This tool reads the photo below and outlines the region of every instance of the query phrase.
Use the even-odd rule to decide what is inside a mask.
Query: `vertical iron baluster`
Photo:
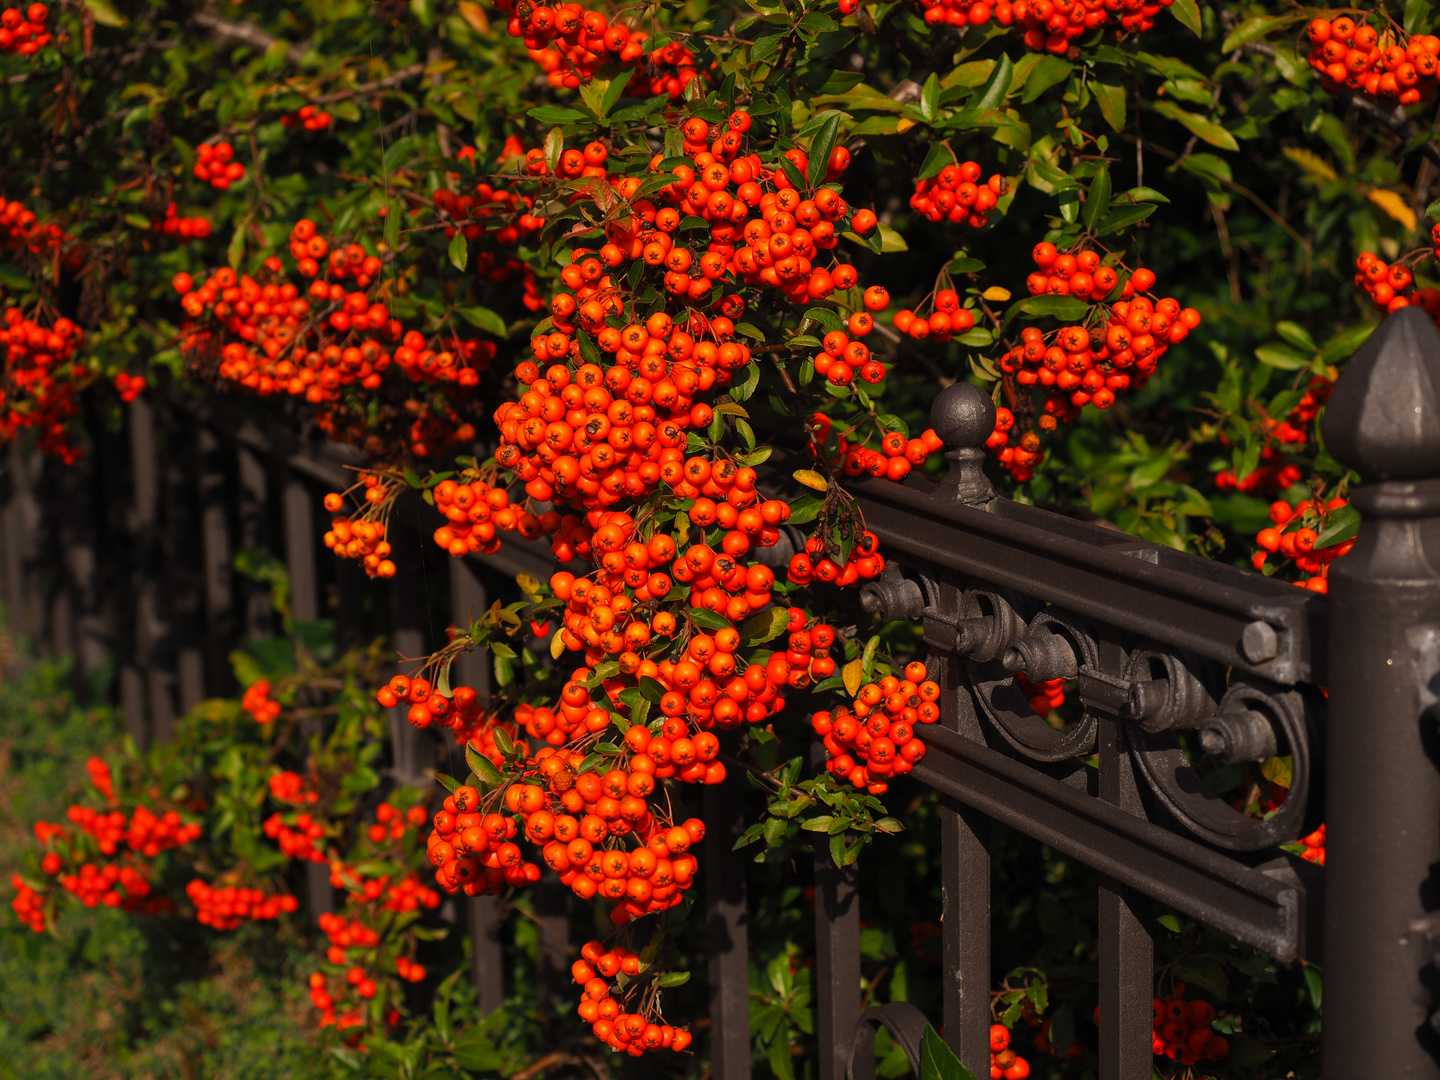
[[[293,472],[288,472],[284,480],[283,493],[285,560],[290,580],[290,601],[292,617],[296,620],[310,621],[319,617],[319,599],[316,572],[313,496],[306,483]],[[325,863],[307,862],[305,878],[308,912],[315,919],[334,910],[334,892],[328,867]],[[323,721],[317,717],[307,717],[301,724],[301,734],[307,741],[323,734]]]
[[[159,652],[166,629],[161,616],[161,587],[157,577],[156,535],[159,522],[159,484],[154,436],[154,417],[149,400],[141,396],[130,403],[127,411],[132,489],[132,502],[129,523],[132,557],[134,620],[133,652],[125,673],[122,700],[127,716],[127,729],[142,748],[154,737],[167,733],[173,721],[173,709],[168,706],[168,686],[159,665]]]
[[[1103,876],[1099,888],[1099,1013],[1100,1019],[1099,1080],[1149,1080],[1153,1074],[1152,1038],[1154,959],[1154,944],[1149,928],[1148,901]],[[1115,719],[1101,715],[1098,726],[1099,786],[1100,797],[1140,816],[1144,816],[1131,761],[1123,745],[1124,735]],[[1102,666],[1123,668],[1124,657],[1113,643],[1101,642]]]
[[[860,919],[857,863],[840,869],[830,855],[828,834],[819,833],[814,846],[816,962],[815,969],[816,1032],[818,1047],[817,1080],[844,1080],[861,1010]],[[818,742],[812,745],[812,762],[818,766],[824,762],[824,749]]]
[[[267,461],[245,444],[236,444],[239,487],[239,544],[242,549],[262,552],[271,550],[269,531],[269,484]],[[247,580],[242,584],[243,630],[246,638],[268,637],[275,622],[268,589],[259,582]]]
[[[545,872],[533,891],[533,907],[537,922],[539,997],[542,1010],[554,1009],[573,987],[570,969],[573,962],[570,947],[568,909],[569,890],[552,872]]]
[[[211,694],[225,695],[235,686],[228,659],[235,632],[234,596],[229,518],[226,502],[227,487],[221,440],[210,428],[200,425],[197,437],[197,458],[204,590],[206,683]]]
[[[471,943],[471,976],[477,995],[480,1013],[487,1014],[502,1006],[504,998],[504,963],[499,933],[502,925],[498,897],[486,895],[464,898]],[[449,568],[451,624],[466,628],[488,608],[486,590],[471,559],[447,559]],[[487,652],[476,649],[456,657],[451,670],[451,686],[464,685],[472,687],[483,701],[490,693],[490,670]],[[468,771],[461,753],[451,770],[458,776],[464,777]]]
[[[392,520],[388,532],[394,553],[392,557],[397,569],[389,588],[392,635],[391,642],[398,669],[408,674],[418,667],[414,662],[429,653],[426,629],[426,585],[422,566],[420,544],[425,541],[414,531]],[[422,731],[412,726],[406,718],[406,708],[403,704],[390,710],[393,764],[392,771],[397,783],[422,787],[430,781],[426,771],[434,766],[434,742]]]
[[[744,778],[736,768],[721,785],[706,786],[704,793],[706,901],[710,1000],[712,1074],[716,1080],[749,1080],[751,1073],[751,1049],[749,1023],[748,927],[746,883],[748,854],[734,851],[734,843],[745,829]],[[721,740],[726,751],[732,753],[735,740],[728,735]]]
[[[1418,307],[1390,315],[1349,363],[1330,398],[1322,429],[1328,451],[1365,480],[1351,495],[1362,520],[1352,553],[1333,564],[1330,580],[1326,801],[1324,1074],[1336,1080],[1366,1076],[1403,1077],[1408,1080],[1440,1077],[1435,989],[1440,980],[1440,902],[1433,869],[1440,847],[1440,749],[1436,705],[1440,692],[1440,401],[1440,334]]]
[[[990,967],[990,860],[987,818],[951,800],[941,799],[943,1024],[945,1042],[976,1076],[989,1075]],[[971,694],[961,679],[962,661],[955,654],[942,654],[932,659],[929,674],[941,687],[941,725],[972,739],[984,742]]]
[[[943,1005],[946,1042],[977,1077],[989,1074],[990,981],[990,862],[987,821],[982,815],[946,800],[942,804],[943,961],[944,965]],[[996,409],[991,397],[972,384],[959,382],[938,393],[931,407],[932,427],[945,443],[949,467],[939,493],[969,507],[984,509],[995,503],[996,493],[984,471],[986,441],[994,429]],[[968,738],[984,743],[984,736],[965,678],[961,656],[941,653],[929,674],[941,685],[941,724]],[[936,600],[941,614],[952,619],[961,613],[961,594],[957,583],[945,581]]]

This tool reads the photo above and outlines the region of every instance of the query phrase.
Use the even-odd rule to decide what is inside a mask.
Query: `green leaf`
[[[1228,53],[1245,44],[1263,37],[1275,30],[1296,21],[1295,16],[1291,14],[1275,16],[1257,16],[1244,20],[1227,34],[1221,46],[1221,51]]]
[[[1183,930],[1183,926],[1180,920],[1176,916],[1169,914],[1166,914],[1156,917],[1155,921],[1160,925],[1173,933],[1180,934]]]
[[[824,118],[811,143],[806,179],[810,188],[816,187],[824,181],[827,172],[829,158],[835,146],[841,114],[835,110],[824,114]]]
[[[1014,66],[1007,55],[1002,54],[990,78],[980,92],[976,99],[967,103],[967,110],[1000,109],[1010,89],[1014,71]]]
[[[1039,98],[1045,91],[1067,79],[1073,71],[1073,65],[1062,58],[1052,54],[1046,54],[1034,65],[1024,82],[1021,103],[1028,104]]]
[[[1090,305],[1076,297],[1064,295],[1045,295],[1029,297],[1012,305],[1007,311],[1004,320],[1007,324],[1022,313],[1030,318],[1053,317],[1065,322],[1076,322],[1085,317]]]
[[[1368,338],[1376,327],[1369,324],[1361,324],[1342,331],[1331,338],[1320,348],[1319,359],[1325,365],[1335,364],[1351,356]]]
[[[919,101],[919,110],[926,122],[933,122],[938,110],[939,102],[939,83],[937,74],[932,72],[923,85]]]
[[[491,785],[501,784],[503,776],[492,762],[467,742],[465,749],[465,756],[467,764],[473,773],[484,782]]]
[[[690,608],[688,614],[692,622],[705,629],[716,630],[723,629],[731,625],[730,621],[724,616],[703,608]]]
[[[787,523],[793,525],[805,524],[815,520],[823,508],[825,503],[824,496],[806,493],[791,502],[791,514]]]
[[[1105,122],[1116,132],[1123,131],[1126,123],[1127,95],[1124,87],[1092,81],[1089,85]],[[1188,0],[1193,4],[1195,0]]]
[[[766,643],[780,636],[788,627],[788,611],[782,607],[776,606],[760,612],[744,622],[740,628],[741,639],[747,644],[752,646]]]
[[[889,226],[883,223],[877,223],[876,232],[880,242],[880,253],[891,253],[909,251],[908,244],[900,234]]]
[[[1109,209],[1111,192],[1111,179],[1107,168],[1102,166],[1096,174],[1087,193],[1081,216],[1081,224],[1088,230],[1094,230],[1097,223]]]
[[[567,108],[551,106],[540,106],[528,110],[527,114],[541,124],[547,126],[559,125],[587,120],[587,114],[578,110]]]
[[[1361,522],[1361,515],[1351,504],[1330,513],[1326,517],[1325,524],[1314,544],[1316,548],[1328,547],[1345,542],[1357,535]]]
[[[919,180],[928,179],[937,175],[948,165],[955,163],[955,156],[947,142],[937,141],[931,145],[923,164],[915,179]]]
[[[691,973],[687,971],[675,971],[668,972],[656,980],[656,985],[662,988],[666,988],[684,985],[690,980]]]
[[[1312,353],[1318,349],[1310,334],[1298,324],[1291,321],[1279,321],[1275,328],[1277,334],[1288,344],[1299,350]]]
[[[502,339],[507,336],[508,330],[501,316],[487,308],[479,306],[459,307],[452,309],[454,313],[469,323]]]
[[[920,1056],[920,1080],[975,1080],[974,1074],[964,1065],[940,1037],[933,1027],[927,1026],[922,1037]]]
[[[1219,124],[1197,114],[1181,108],[1173,103],[1162,101],[1152,105],[1155,112],[1179,123],[1203,141],[1224,150],[1238,151],[1239,147],[1234,135]]]
[[[749,58],[751,64],[759,64],[774,54],[778,52],[782,39],[787,35],[784,33],[776,33],[758,37],[750,49]]]
[[[1158,207],[1153,203],[1119,207],[1104,220],[1096,231],[1096,237],[1102,237],[1116,233],[1151,216]]]
[[[1171,7],[1171,12],[1178,21],[1198,37],[1202,34],[1202,19],[1196,0],[1173,0]]]
[[[1276,343],[1270,343],[1256,348],[1255,355],[1263,363],[1281,370],[1299,370],[1310,366],[1311,360],[1310,356],[1299,353],[1287,345]]]
[[[96,23],[113,28],[124,28],[128,21],[108,0],[85,0],[84,6],[92,12]]]
[[[599,114],[602,119],[606,117],[611,109],[620,99],[630,80],[634,69],[626,69],[614,78],[604,92],[600,101]]]
[[[457,230],[456,234],[451,240],[448,247],[449,260],[459,271],[464,272],[468,263],[468,242],[463,232]]]

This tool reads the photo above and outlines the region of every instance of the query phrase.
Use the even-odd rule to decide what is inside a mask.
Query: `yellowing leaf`
[[[1008,301],[1011,297],[1011,293],[1009,290],[999,286],[991,286],[982,293],[982,297],[987,301],[998,302],[1003,302]]]
[[[1416,216],[1414,212],[1401,196],[1394,192],[1382,189],[1371,189],[1367,194],[1367,198],[1391,218],[1400,223],[1409,231],[1414,230],[1416,223]]]
[[[487,36],[490,32],[490,24],[482,5],[471,0],[459,0],[457,7],[460,14],[467,24],[479,34]]]
[[[1311,175],[1327,182],[1332,182],[1337,179],[1337,173],[1325,160],[1315,153],[1307,149],[1295,147],[1284,147],[1281,152],[1290,160]]]
[[[550,650],[552,658],[558,660],[565,651],[565,646],[562,632],[558,631],[553,635],[551,643]]]
[[[1272,783],[1278,786],[1288,788],[1292,786],[1293,778],[1293,765],[1291,756],[1271,757],[1264,762],[1261,767],[1262,775]]]
[[[818,472],[811,470],[797,470],[792,474],[795,480],[805,486],[817,491],[825,491],[829,488],[827,479]]]
[[[525,594],[533,596],[538,594],[541,587],[540,581],[533,576],[526,573],[522,573],[516,576],[517,583]]]
[[[842,673],[842,679],[848,694],[853,697],[858,694],[864,678],[864,667],[863,660],[858,657],[843,668]]]
[[[908,118],[901,118],[898,122],[896,129],[896,134],[902,134],[907,131],[916,126],[916,122]]]

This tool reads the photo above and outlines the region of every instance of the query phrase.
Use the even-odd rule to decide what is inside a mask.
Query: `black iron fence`
[[[932,675],[942,685],[942,722],[920,732],[930,751],[912,775],[942,796],[943,1015],[930,1018],[977,1077],[988,1075],[991,971],[989,822],[999,822],[1099,872],[1100,1080],[1150,1080],[1154,902],[1285,960],[1325,961],[1325,1076],[1440,1077],[1432,989],[1440,983],[1435,864],[1440,855],[1440,733],[1433,710],[1440,697],[1440,335],[1424,315],[1410,308],[1388,318],[1341,378],[1322,429],[1329,451],[1363,478],[1352,499],[1363,519],[1354,552],[1335,565],[1328,597],[995,496],[982,467],[994,407],[980,390],[961,383],[939,393],[932,415],[952,465],[940,484],[857,482],[853,491],[892,563],[861,595],[869,611],[923,622]],[[266,631],[266,597],[231,571],[236,550],[262,547],[284,555],[298,619],[333,611],[342,627],[388,630],[399,653],[417,657],[438,643],[448,619],[485,604],[491,574],[547,573],[548,552],[513,542],[485,562],[450,560],[428,545],[432,523],[420,501],[391,521],[401,574],[379,593],[347,566],[318,556],[318,494],[344,482],[345,453],[255,428],[219,406],[132,404],[122,437],[97,424],[87,463],[69,470],[11,451],[3,515],[4,596],[19,629],[92,672],[116,657],[121,700],[136,739],[164,738],[177,712],[230,687],[226,656],[237,637]],[[906,1005],[862,1011],[857,867],[835,868],[825,844],[816,847],[816,1001],[819,1080],[875,1075],[864,1032],[884,1023],[909,1047],[925,1018]],[[730,846],[745,823],[734,779],[705,793],[711,1049],[716,1080],[744,1080],[751,1064],[745,877]],[[1264,821],[1237,811],[1206,784],[1209,764],[1257,762],[1279,754],[1292,759],[1290,796]],[[536,900],[544,993],[561,996],[570,958],[562,892],[542,885]],[[473,899],[467,908],[482,1007],[498,1005],[504,988],[494,900]],[[1014,676],[1073,679],[1084,713],[1060,730],[1027,708]],[[391,771],[413,782],[437,760],[434,747],[396,716]],[[1326,821],[1328,865],[1323,871],[1279,850]],[[488,666],[474,655],[457,677],[483,688]],[[312,910],[324,910],[329,888],[323,872],[312,880]]]

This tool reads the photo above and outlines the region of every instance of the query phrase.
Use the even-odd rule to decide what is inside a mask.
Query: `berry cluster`
[[[243,179],[245,172],[243,164],[234,160],[234,148],[228,141],[222,141],[212,144],[203,144],[197,147],[197,161],[193,168],[193,174],[196,178],[209,183],[213,188],[223,191]]]
[[[876,577],[885,569],[885,558],[879,553],[878,540],[873,533],[865,530],[851,548],[842,564],[829,557],[826,540],[815,534],[806,540],[802,551],[792,556],[787,569],[787,580],[798,585],[808,585],[812,580],[843,587]],[[907,475],[909,462],[898,454],[891,456],[863,448],[847,450],[845,466],[848,475],[859,475],[863,472],[897,478],[894,474]],[[876,465],[885,467],[883,473],[874,470]],[[902,461],[903,465],[891,464]]]
[[[1026,697],[1031,709],[1042,718],[1048,717],[1052,711],[1061,707],[1066,699],[1064,687],[1066,679],[1058,678],[1033,683],[1026,677],[1024,672],[1015,672],[1015,682],[1017,686]]]
[[[1308,57],[1311,67],[1322,76],[1322,87],[1329,93],[1358,92],[1390,106],[1407,106],[1426,100],[1434,93],[1440,73],[1440,38],[1432,35],[1397,36],[1388,26],[1380,29],[1366,23],[1358,24],[1348,15],[1333,19],[1317,18],[1310,22],[1307,32],[1311,47]]]
[[[369,290],[378,284],[382,261],[355,243],[333,248],[309,219],[301,219],[291,231],[290,250],[301,278],[312,279],[304,289],[282,278],[282,260],[270,257],[259,279],[221,267],[198,286],[190,274],[178,274],[171,281],[191,322],[183,329],[182,346],[199,370],[266,396],[283,392],[316,405],[320,430],[336,441],[363,442],[371,458],[395,460],[409,454],[422,458],[441,448],[474,439],[474,428],[460,419],[456,407],[479,382],[497,351],[493,341],[429,340],[417,331],[408,331]],[[369,414],[377,392],[388,381],[398,391],[382,397],[378,417]]]
[[[201,836],[201,826],[196,823],[184,823],[177,811],[169,809],[159,816],[144,806],[139,806],[127,817],[121,810],[97,811],[87,806],[73,805],[67,809],[67,818],[95,840],[102,855],[111,856],[116,854],[123,841],[132,851],[152,859],[163,851],[192,842]]]
[[[290,858],[316,862],[328,862],[327,856],[318,845],[325,837],[324,823],[308,813],[301,813],[296,816],[293,824],[287,823],[283,815],[277,811],[262,824],[262,830],[267,837],[276,841],[283,855]]]
[[[1327,593],[1329,565],[1334,559],[1349,553],[1355,543],[1353,538],[1323,547],[1316,546],[1329,515],[1346,507],[1348,503],[1345,498],[1337,496],[1322,504],[1317,500],[1307,499],[1293,507],[1285,501],[1275,501],[1270,508],[1272,526],[1261,530],[1256,536],[1256,543],[1262,550],[1253,555],[1252,562],[1256,570],[1264,570],[1268,554],[1277,553],[1287,559],[1293,560],[1296,567],[1306,578],[1295,583],[1313,592]]]
[[[1010,1031],[1003,1024],[992,1024],[989,1037],[990,1049],[990,1080],[1025,1080],[1030,1074],[1030,1067],[1027,1060],[1018,1056],[1010,1047]]]
[[[447,519],[447,524],[440,526],[433,535],[436,544],[452,556],[463,557],[469,553],[493,553],[500,547],[498,532],[519,531],[522,536],[533,538],[543,531],[539,520],[522,506],[511,506],[509,493],[502,487],[494,487],[480,479],[462,482],[446,479],[433,489],[434,505]]]
[[[1150,29],[1161,8],[1170,6],[1171,0],[1040,0],[946,0],[916,0],[924,10],[924,20],[931,25],[968,26],[981,27],[993,19],[1002,27],[1016,26],[1023,30],[1025,46],[1033,50],[1065,55],[1072,47],[1075,40],[1092,30],[1109,26],[1117,37]],[[841,0],[841,11],[845,13],[847,2],[853,11],[859,0]]]
[[[1192,1066],[1202,1061],[1220,1061],[1229,1055],[1229,1045],[1225,1038],[1213,1032],[1211,1027],[1216,1012],[1209,1003],[1200,1000],[1186,1001],[1184,984],[1178,984],[1171,996],[1153,999],[1153,1053],[1186,1066]]]
[[[966,224],[972,228],[981,228],[987,223],[988,213],[1008,190],[1008,181],[1001,174],[993,174],[982,182],[982,168],[973,160],[944,167],[935,177],[919,180],[909,202],[910,207],[932,222],[948,221],[955,224]]]
[[[82,341],[82,330],[67,318],[57,318],[47,327],[36,318],[27,317],[19,308],[7,307],[0,315],[0,344],[4,360],[3,379],[0,383],[0,445],[14,440],[23,429],[36,431],[38,448],[71,465],[81,453],[69,443],[66,424],[77,412],[75,396],[87,377],[87,369],[73,358]]]
[[[1402,260],[1390,265],[1371,251],[1361,251],[1356,260],[1355,286],[1367,294],[1376,309],[1388,314],[1412,305],[1418,306],[1433,318],[1440,321],[1440,290],[1432,287],[1412,288],[1415,283],[1413,271]],[[1440,259],[1440,223],[1432,228],[1432,249],[1426,253]]]
[[[1322,823],[1315,831],[1301,839],[1299,843],[1304,849],[1300,854],[1301,858],[1321,866],[1325,865],[1326,826]]]
[[[18,8],[5,8],[0,14],[0,52],[13,52],[23,56],[32,56],[51,42],[52,36],[45,28],[49,13],[47,5],[37,2],[29,5],[23,12]]]
[[[337,513],[323,538],[325,545],[339,557],[358,559],[368,576],[383,578],[393,577],[396,571],[394,563],[389,559],[392,549],[387,539],[388,516],[401,489],[401,484],[392,478],[373,472],[363,472],[359,481],[345,492],[327,492],[323,504],[328,512]],[[344,508],[345,495],[352,496],[360,491],[360,513],[351,516],[337,515]]]
[[[291,771],[279,771],[271,774],[268,781],[271,797],[278,801],[311,804],[318,802],[319,796],[317,792],[306,789],[305,781],[300,775]]]
[[[45,894],[35,889],[19,874],[12,875],[11,884],[16,894],[12,899],[11,906],[23,925],[37,933],[44,933],[47,923],[45,912]]]
[[[202,215],[187,217],[178,215],[176,204],[172,202],[167,207],[165,218],[155,220],[154,228],[167,236],[177,237],[183,240],[203,240],[211,236],[212,228],[210,221]]]
[[[932,340],[938,343],[948,342],[954,334],[962,334],[973,328],[975,321],[974,311],[967,307],[962,307],[958,293],[953,289],[940,289],[933,294],[933,308],[929,314],[919,313],[907,308],[898,310],[893,317],[893,324],[898,331],[916,340]]]
[[[246,920],[262,921],[277,919],[281,913],[293,913],[298,910],[298,900],[291,894],[268,895],[259,888],[228,886],[216,888],[196,877],[186,887],[185,892],[196,908],[196,917],[199,922],[216,930],[229,930],[237,928]]]
[[[319,1021],[321,1027],[333,1026],[340,1030],[361,1027],[365,1022],[365,1003],[376,997],[380,988],[361,963],[350,962],[350,951],[360,951],[373,957],[373,950],[382,943],[380,935],[360,919],[348,919],[331,913],[323,913],[317,923],[330,942],[326,952],[326,961],[339,970],[332,979],[321,972],[313,972],[308,979],[311,1002],[321,1014]]]
[[[281,115],[281,124],[287,127],[301,126],[305,131],[312,132],[323,131],[331,126],[334,121],[333,116],[324,110],[312,105],[304,105],[297,112]]]
[[[599,941],[589,941],[581,948],[581,958],[574,963],[571,970],[574,981],[584,989],[577,1011],[580,1017],[591,1024],[594,1035],[616,1052],[625,1052],[638,1057],[649,1051],[664,1049],[682,1052],[691,1044],[692,1036],[687,1029],[676,1029],[665,1023],[653,1005],[639,1013],[625,1013],[626,1000],[617,1001],[612,995],[614,988],[608,980],[623,975],[632,980],[646,971],[639,956],[619,946],[606,949]]]
[[[367,835],[373,843],[380,844],[388,840],[399,840],[403,838],[408,829],[418,828],[426,822],[428,816],[422,806],[413,806],[407,811],[401,812],[388,802],[382,802],[376,809],[376,823],[368,829]]]
[[[98,757],[92,757],[87,760],[86,765],[87,774],[91,784],[102,797],[111,802],[115,800],[113,775],[109,766],[104,760]]]
[[[533,60],[542,68],[551,87],[573,89],[586,82],[604,65],[617,62],[632,68],[630,91],[635,97],[667,94],[676,99],[698,74],[693,54],[680,42],[672,42],[647,54],[644,47],[650,35],[609,21],[602,12],[571,3],[549,6],[498,0],[496,7],[509,16],[506,29],[511,37],[523,38]]]
[[[279,702],[270,698],[271,685],[269,681],[262,678],[251,684],[242,696],[241,709],[250,713],[257,723],[264,725],[271,723],[279,716],[282,708]]]
[[[1073,423],[1087,403],[1104,410],[1114,404],[1117,394],[1145,386],[1169,346],[1183,340],[1201,322],[1199,313],[1170,297],[1154,300],[1148,295],[1156,276],[1145,268],[1136,269],[1122,280],[1121,270],[1103,264],[1099,252],[1083,249],[1062,253],[1044,241],[1031,252],[1038,269],[1026,279],[1030,295],[1067,295],[1095,303],[1083,324],[1065,326],[1048,334],[1033,326],[1023,329],[1020,344],[1002,355],[999,368],[1019,388],[1039,387],[1045,395],[1038,426],[1049,432],[1062,422]],[[997,409],[996,435],[988,443],[1017,480],[1029,479],[1040,457],[1038,437],[1026,446],[1034,432],[1026,432],[1018,449],[1008,445],[1015,411],[1006,409],[1003,418]],[[1104,302],[1111,296],[1119,298],[1107,308]],[[1005,450],[1017,450],[1007,462]]]
[[[1328,377],[1316,375],[1312,378],[1300,401],[1285,419],[1263,418],[1263,433],[1267,441],[1261,448],[1258,466],[1243,478],[1238,478],[1232,469],[1222,470],[1215,478],[1216,485],[1221,491],[1234,490],[1249,494],[1273,495],[1286,490],[1300,481],[1303,474],[1298,464],[1284,462],[1285,447],[1303,447],[1308,441],[1308,429],[1329,397],[1334,385]],[[1229,442],[1222,432],[1222,442]]]
[[[880,433],[880,448],[876,450],[864,445],[864,438],[856,439],[857,430],[866,426],[863,422],[846,425],[845,431],[835,430],[835,424],[829,416],[817,412],[811,419],[809,430],[812,440],[806,451],[817,458],[823,450],[833,469],[849,477],[868,475],[900,481],[913,469],[923,466],[931,455],[943,449],[944,443],[932,429],[927,429],[917,438],[908,438],[900,432],[886,430]],[[827,345],[833,336],[826,334]]]
[[[122,371],[115,375],[113,381],[122,402],[129,403],[137,399],[148,385],[146,377],[142,375],[134,376]]]
[[[939,685],[926,679],[925,665],[914,661],[906,667],[903,680],[888,674],[877,683],[864,684],[854,700],[853,711],[843,706],[832,712],[817,712],[812,718],[813,729],[820,735],[827,754],[827,770],[837,778],[878,796],[888,790],[888,777],[907,773],[924,757],[926,746],[915,736],[915,724],[936,722],[939,718]]]

